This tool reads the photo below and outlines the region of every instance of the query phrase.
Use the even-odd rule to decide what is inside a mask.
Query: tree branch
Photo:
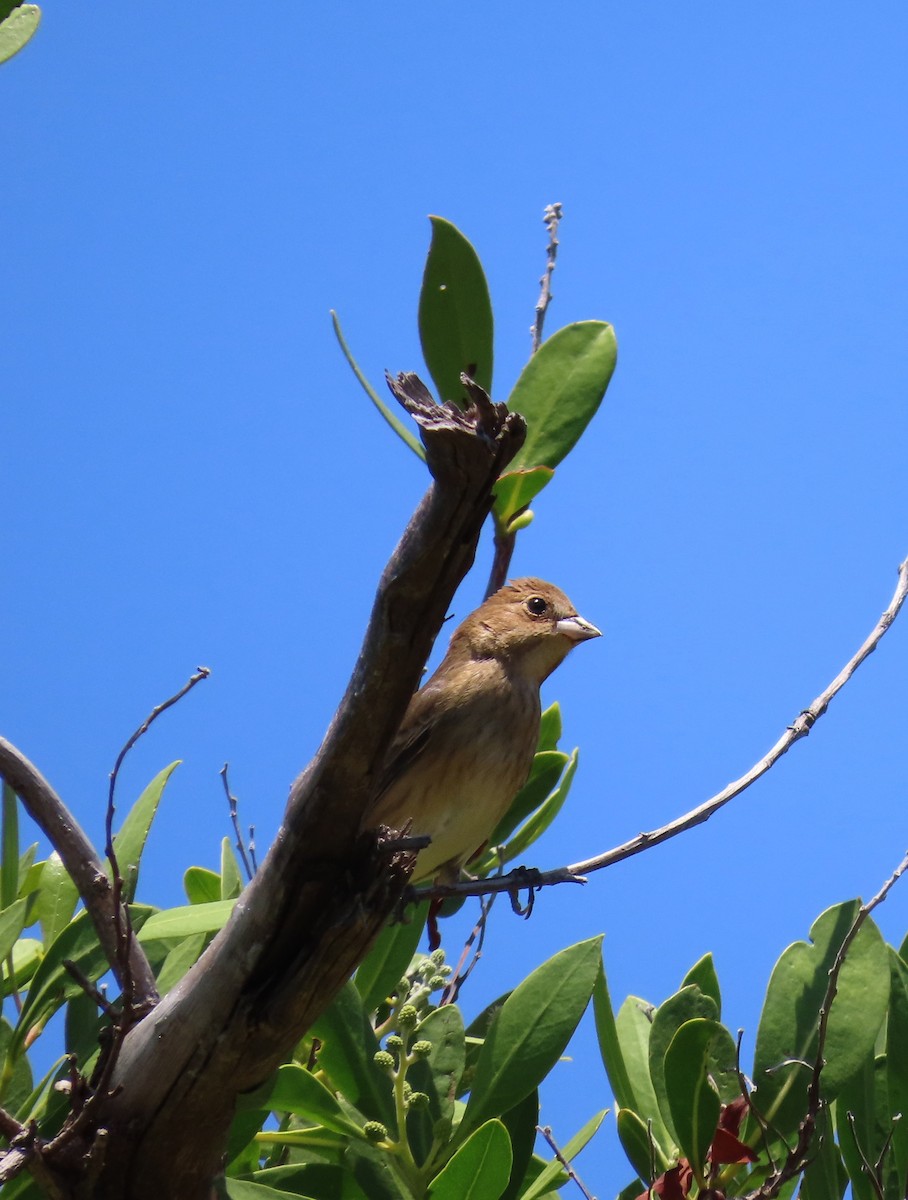
[[[37,768],[15,746],[0,737],[0,774],[19,796],[26,810],[59,854],[64,866],[77,888],[83,903],[96,929],[101,946],[121,988],[124,982],[124,968],[119,950],[118,923],[125,919],[122,905],[117,905],[112,885],[97,852],[61,799]],[[132,977],[144,993],[156,995],[154,975],[142,949],[136,940],[132,939],[127,960]]]
[[[835,678],[787,729],[767,754],[742,776],[699,806],[664,826],[649,832],[644,832],[615,848],[571,865],[546,871],[520,868],[493,878],[416,888],[413,892],[418,899],[513,892],[522,888],[536,888],[568,882],[585,883],[587,875],[615,864],[653,847],[705,822],[727,803],[739,795],[773,767],[796,742],[805,737],[827,710],[831,701],[875,649],[896,618],[908,594],[908,558],[899,565],[897,586],[889,604],[864,642]]]
[[[358,832],[388,751],[456,588],[471,564],[497,477],[522,444],[526,424],[465,379],[472,405],[465,411],[436,403],[415,375],[400,375],[388,385],[419,426],[433,481],[383,574],[361,650],[348,689],[312,763],[293,785],[281,829],[264,863],[240,897],[230,921],[199,962],[125,1040],[106,1103],[96,1119],[110,1132],[107,1155],[95,1192],[97,1198],[200,1197],[218,1166],[236,1095],[266,1079],[350,975],[397,903],[416,858],[413,852],[387,850],[373,835]]]

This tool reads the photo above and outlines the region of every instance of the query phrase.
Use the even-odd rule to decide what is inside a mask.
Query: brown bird
[[[419,853],[412,882],[438,877],[447,882],[456,880],[463,865],[485,845],[530,772],[538,739],[541,685],[578,642],[601,636],[598,629],[580,616],[562,590],[536,578],[522,578],[503,587],[466,618],[454,632],[445,658],[428,682],[413,696],[389,753],[376,796],[363,824],[372,829],[380,823],[398,831],[410,824],[410,834],[431,836],[431,844]]]

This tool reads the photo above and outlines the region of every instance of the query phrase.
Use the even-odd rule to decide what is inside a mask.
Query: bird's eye
[[[542,616],[548,611],[548,603],[541,596],[534,596],[527,600],[526,605],[527,610],[534,616]]]

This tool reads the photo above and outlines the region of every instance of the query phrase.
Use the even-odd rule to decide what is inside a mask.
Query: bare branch
[[[454,973],[449,980],[439,1001],[439,1007],[450,1004],[456,1003],[461,989],[481,959],[488,920],[495,897],[481,897],[481,909],[480,916],[466,940]]]
[[[545,317],[552,299],[551,280],[555,268],[559,241],[557,236],[559,224],[563,215],[562,204],[556,203],[545,208],[543,220],[549,234],[546,269],[540,279],[541,291],[536,306],[534,323],[531,328],[532,340],[531,355],[536,353],[541,344]],[[506,584],[511,561],[516,544],[516,532],[510,533],[498,528],[496,523],[493,542],[493,561],[485,594],[486,599]]]
[[[741,777],[696,808],[658,829],[640,834],[619,846],[603,853],[571,865],[546,871],[523,868],[493,878],[442,885],[437,884],[414,889],[417,899],[472,895],[486,895],[522,887],[539,888],[567,882],[585,883],[587,875],[615,864],[651,848],[705,822],[727,803],[739,795],[773,767],[796,742],[805,737],[827,710],[830,702],[851,678],[857,669],[875,649],[898,615],[908,594],[908,558],[899,565],[897,586],[889,604],[864,642],[835,678],[798,717],[766,755]]]
[[[252,879],[254,870],[239,827],[238,806],[237,797],[231,793],[228,777],[228,766],[226,762],[220,772],[226,797],[228,802],[230,817],[235,834],[237,847],[248,881]],[[250,852],[254,851],[253,836],[253,827],[250,827]]]
[[[588,1200],[596,1200],[595,1196],[587,1189],[577,1174],[569,1160],[565,1156],[554,1139],[550,1126],[537,1126],[536,1129],[544,1138],[552,1150],[555,1158],[567,1173],[570,1179],[574,1181],[582,1194]]]
[[[120,769],[128,753],[149,728],[156,719],[180,700],[198,683],[210,676],[210,670],[206,667],[199,667],[182,688],[176,693],[154,708],[148,716],[129,738],[120,751],[110,774],[106,823],[106,852],[116,870],[116,862],[114,854],[112,825],[115,812],[115,790]]]
[[[543,327],[547,310],[553,298],[551,290],[552,277],[556,264],[557,251],[560,243],[557,235],[560,222],[563,216],[563,210],[560,202],[545,207],[543,220],[549,235],[547,250],[547,259],[545,271],[540,279],[541,291],[536,306],[534,323],[531,329],[532,339],[532,353],[536,353],[542,341]]]

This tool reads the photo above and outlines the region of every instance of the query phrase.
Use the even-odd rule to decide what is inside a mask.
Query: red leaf
[[[748,1109],[748,1100],[742,1096],[722,1108],[718,1124],[719,1128],[726,1130],[736,1136],[739,1132],[742,1120]]]
[[[710,1161],[715,1164],[725,1164],[758,1161],[758,1155],[749,1147],[743,1143],[732,1133],[720,1126],[716,1131],[710,1147],[709,1156]]]
[[[685,1200],[690,1190],[692,1182],[692,1171],[687,1159],[682,1158],[677,1165],[664,1173],[656,1179],[651,1188],[639,1195],[635,1200],[646,1200],[650,1194],[660,1197],[664,1200]]]

